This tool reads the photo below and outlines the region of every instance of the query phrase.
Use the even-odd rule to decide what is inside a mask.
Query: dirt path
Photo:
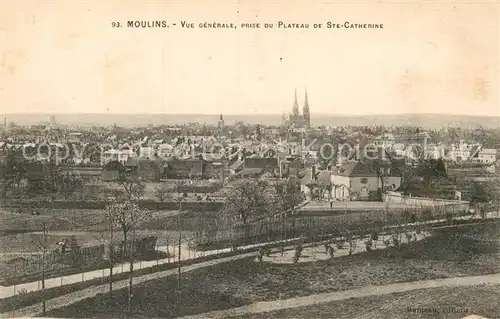
[[[451,287],[466,286],[488,284],[500,284],[500,272],[499,274],[479,276],[449,278],[445,279],[431,280],[403,283],[399,283],[377,286],[367,286],[362,288],[344,291],[318,294],[281,300],[268,301],[255,303],[245,306],[226,310],[210,312],[192,316],[182,317],[186,319],[197,318],[225,318],[231,316],[240,316],[250,314],[255,314],[268,312],[291,308],[308,306],[353,298],[357,298],[382,295],[410,291],[419,289],[443,287]]]
[[[103,285],[90,287],[85,289],[48,300],[46,304],[48,311],[66,306],[88,298],[91,298],[100,293],[105,293],[109,292],[109,284],[105,284]],[[255,252],[251,252],[245,254],[218,259],[182,267],[182,271],[183,273],[197,269],[212,266],[214,265],[252,256],[255,256]],[[27,307],[6,313],[0,314],[0,318],[34,317],[42,312],[42,303],[38,303]],[[134,278],[134,284],[139,284],[147,281],[161,278],[173,275],[177,275],[177,268],[146,275],[140,277]],[[116,290],[127,287],[128,283],[128,279],[113,283],[113,289]]]

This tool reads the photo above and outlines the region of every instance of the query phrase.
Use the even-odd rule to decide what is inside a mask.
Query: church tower
[[[295,96],[293,108],[292,112],[292,116],[296,118],[297,116],[298,118],[299,112],[297,97],[297,91],[295,88]]]
[[[310,126],[310,112],[308,100],[307,89],[305,91],[305,97],[303,109],[303,116],[304,126],[307,128],[311,127]]]
[[[220,114],[220,118],[218,122],[217,132],[217,136],[219,139],[219,141],[224,134],[224,121],[223,116],[224,115]]]

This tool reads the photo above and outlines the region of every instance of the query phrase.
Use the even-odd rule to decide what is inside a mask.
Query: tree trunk
[[[114,263],[113,258],[114,253],[113,252],[113,248],[112,244],[109,245],[110,253],[110,266],[109,271],[110,269],[109,283],[109,287],[110,295],[112,298],[113,294],[113,269]]]
[[[113,233],[113,227],[111,222],[110,224],[110,242],[109,246],[110,260],[110,270],[109,285],[110,295],[112,298],[113,294],[113,272],[114,260]]]
[[[131,308],[132,296],[133,276],[133,258],[131,258],[130,261],[130,271],[129,276],[128,295],[128,310],[130,313]]]
[[[130,245],[129,260],[130,269],[129,274],[128,296],[128,310],[130,313],[131,309],[132,297],[133,279],[134,261],[135,252],[134,241],[134,231],[132,234],[132,240]]]
[[[123,230],[125,231],[123,231],[124,239],[122,247],[122,255],[121,259],[123,262],[123,260],[127,253],[127,245],[128,247],[127,238],[127,231]]]
[[[177,302],[178,312],[180,315],[181,307],[181,276],[181,247],[182,239],[181,220],[181,216],[180,212],[182,211],[182,201],[179,201],[179,211],[180,211],[177,217],[178,227],[178,236],[179,234],[178,243],[178,265],[177,296]]]
[[[45,288],[45,259],[46,255],[47,239],[47,233],[45,223],[43,226],[43,237],[44,235],[43,243],[42,262],[42,277],[41,281],[42,285],[42,290],[43,308],[43,316],[47,315],[46,314],[46,307]]]
[[[383,177],[382,175],[379,175],[380,180],[381,184],[380,195],[380,200],[383,201],[384,201],[383,192],[384,194],[384,185],[385,187]]]

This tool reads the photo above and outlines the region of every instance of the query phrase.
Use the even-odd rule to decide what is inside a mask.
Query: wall
[[[350,196],[349,195],[349,189],[350,181],[349,177],[335,175],[331,175],[332,191],[332,197],[337,200],[349,200]]]
[[[377,177],[350,177],[350,184],[349,188],[351,193],[352,200],[369,200],[369,192],[375,192],[378,190],[379,178]],[[367,184],[362,184],[360,180],[367,178]],[[361,190],[366,187],[367,193],[363,194]]]
[[[345,201],[349,201],[350,199],[350,193],[348,187],[342,184],[343,185],[334,185],[332,188],[332,198],[336,199],[334,200]]]
[[[398,189],[401,185],[401,181],[402,181],[401,177],[397,176],[386,176],[388,177],[383,177],[384,183],[384,187],[392,186],[393,184],[395,185],[394,190]],[[381,184],[380,187],[382,186]],[[384,189],[386,189],[385,187]],[[379,182],[380,184],[380,181]]]
[[[400,193],[394,192],[387,192],[384,196],[384,201],[390,203],[398,203],[410,205],[432,207],[448,205],[456,205],[461,209],[468,209],[470,203],[466,201],[461,201],[441,199],[437,199],[422,197],[416,197],[404,196]]]

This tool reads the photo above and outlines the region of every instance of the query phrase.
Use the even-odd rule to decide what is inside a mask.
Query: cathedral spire
[[[303,109],[304,115],[306,112],[306,110],[308,114],[309,110],[309,105],[308,101],[307,88],[305,90],[305,97]]]
[[[295,88],[295,95],[293,108],[292,112],[294,116],[297,116],[299,112],[298,106],[297,95],[297,91]]]
[[[305,96],[303,110],[303,116],[304,124],[306,127],[310,127],[310,112],[308,98],[307,91],[307,87],[305,90]]]

